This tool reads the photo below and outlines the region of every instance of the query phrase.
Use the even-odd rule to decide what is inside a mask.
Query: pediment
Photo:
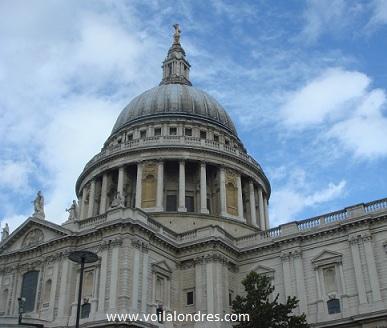
[[[259,264],[253,268],[252,271],[254,271],[258,273],[259,274],[273,273],[276,271],[273,268],[267,267]]]
[[[153,263],[152,266],[153,271],[159,272],[164,274],[168,275],[172,273],[172,270],[165,260],[155,263]]]
[[[5,240],[0,244],[0,255],[17,251],[21,251],[33,248],[52,240],[60,238],[71,234],[71,231],[62,227],[62,226],[56,224],[48,221],[33,217],[30,217],[22,224]]]
[[[321,253],[312,259],[312,263],[316,266],[319,266],[327,264],[337,263],[341,263],[342,261],[342,257],[343,255],[341,253],[329,250],[323,250]]]

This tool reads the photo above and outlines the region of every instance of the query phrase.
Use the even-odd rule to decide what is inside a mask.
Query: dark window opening
[[[146,130],[141,130],[140,133],[140,138],[143,138],[141,139],[146,138]]]
[[[185,131],[185,135],[188,136],[192,136],[192,129],[190,128],[186,128]]]
[[[194,295],[193,291],[188,291],[186,297],[187,295],[187,303],[185,304],[189,305],[193,305],[194,303]]]
[[[219,142],[219,135],[214,135],[214,140],[215,142]]]
[[[155,128],[154,131],[154,135],[157,136],[161,136],[161,128]]]
[[[177,135],[177,128],[175,127],[171,127],[169,130],[169,134],[172,135]]]
[[[177,199],[176,195],[167,195],[166,198],[166,211],[170,211],[174,212],[177,211]]]
[[[206,139],[207,138],[207,134],[206,131],[201,130],[200,133],[200,139]]]
[[[24,309],[23,307],[25,313],[34,311],[35,305],[35,301],[37,288],[39,272],[37,271],[31,271],[24,274],[23,277],[21,293],[21,298],[25,298],[24,307]]]
[[[186,196],[185,199],[186,206],[187,210],[187,212],[194,212],[194,197],[192,196]]]
[[[231,144],[230,143],[230,142],[227,138],[225,141],[226,146],[227,145]]]
[[[327,301],[328,312],[329,314],[333,314],[340,313],[341,312],[340,303],[339,299],[329,299],[331,300]]]
[[[84,303],[81,307],[81,313],[80,318],[88,318],[91,310],[91,304],[89,303]]]
[[[229,306],[232,306],[232,293],[229,293]]]
[[[128,134],[127,137],[128,142],[129,141],[133,140],[133,134]]]

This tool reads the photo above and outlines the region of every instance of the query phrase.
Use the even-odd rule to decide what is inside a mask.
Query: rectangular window
[[[34,311],[35,305],[35,301],[37,288],[39,272],[37,271],[29,271],[23,275],[23,278],[21,292],[21,297],[26,299],[25,300],[24,305],[24,309],[23,309],[25,313],[32,312]]]
[[[169,134],[172,135],[177,135],[177,128],[175,127],[170,127],[169,130]]]
[[[140,133],[140,137],[141,139],[146,138],[146,130],[141,130]]]
[[[185,135],[188,136],[192,136],[192,129],[190,128],[185,128]]]
[[[229,292],[229,306],[232,306],[232,294],[233,293]]]
[[[194,212],[194,197],[192,196],[186,196],[185,198],[185,202],[187,210],[187,212]]]
[[[186,304],[189,305],[193,305],[194,303],[194,293],[193,291],[189,291],[188,293],[187,291],[186,298],[186,302],[187,300]]]
[[[200,132],[200,139],[206,139],[207,138],[207,134],[206,131],[202,130]]]
[[[340,301],[339,299],[329,299],[331,300],[327,301],[328,312],[329,314],[333,314],[340,313],[341,312]]]
[[[219,135],[214,135],[214,140],[215,142],[219,142]]]
[[[174,212],[177,211],[177,199],[176,195],[167,195],[166,198],[166,211],[170,211]]]
[[[161,128],[155,128],[154,131],[154,135],[157,136],[161,136]]]
[[[225,139],[225,144],[228,145],[230,144],[230,141],[227,139]]]
[[[132,133],[127,135],[127,140],[129,141],[133,140],[133,134]]]

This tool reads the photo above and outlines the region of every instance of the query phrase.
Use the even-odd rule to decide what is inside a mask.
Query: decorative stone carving
[[[28,247],[36,245],[44,241],[44,236],[43,232],[39,229],[33,229],[27,233],[22,243],[22,247]]]
[[[113,208],[120,207],[124,207],[124,198],[119,191],[117,191],[115,196],[112,202],[110,207]]]
[[[38,217],[36,218],[44,219],[45,218],[44,207],[44,198],[41,191],[38,191],[37,195],[35,199],[32,203],[34,204],[34,210],[33,217]]]
[[[149,243],[138,238],[133,238],[131,241],[131,245],[136,248],[140,250],[145,253],[147,253],[149,249]]]

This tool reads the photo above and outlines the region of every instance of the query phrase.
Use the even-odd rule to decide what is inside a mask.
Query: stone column
[[[122,166],[121,166],[118,171],[118,179],[117,188],[117,192],[119,192],[122,197],[124,196],[123,192],[124,192],[125,172],[125,168]]]
[[[220,211],[221,211],[220,215],[224,217],[225,216],[227,216],[226,200],[226,196],[225,177],[225,169],[222,167],[221,166],[219,173],[220,179],[219,183],[220,191]]]
[[[114,312],[116,310],[117,306],[117,296],[118,278],[119,256],[119,249],[120,249],[119,245],[112,245],[113,247],[112,251],[111,266],[110,282],[109,293],[109,310],[110,312]]]
[[[85,185],[82,190],[81,201],[80,218],[80,219],[84,219],[85,218],[87,213],[86,204],[85,199],[86,201],[86,197],[87,189]]]
[[[249,183],[249,192],[250,206],[251,224],[257,227],[258,225],[256,213],[255,194],[254,189],[254,185],[252,180],[250,180]]]
[[[283,273],[284,289],[285,293],[284,298],[285,302],[288,296],[293,296],[292,290],[290,282],[291,282],[291,278],[290,273],[291,275],[290,268],[290,255],[285,253],[284,253],[282,254],[281,255],[282,264],[283,268]]]
[[[206,169],[206,164],[205,162],[201,162],[200,165],[200,201],[201,207],[200,212],[204,214],[209,214],[209,211],[207,207],[207,188]]]
[[[142,188],[142,179],[143,165],[142,163],[138,163],[137,166],[137,173],[136,186],[136,190],[135,207],[137,208],[141,208],[141,204]]]
[[[138,307],[139,287],[138,283],[140,274],[140,246],[137,240],[132,240],[132,266],[132,281],[131,302],[131,309],[132,313],[137,313],[138,311]]]
[[[148,266],[149,258],[148,249],[143,247],[143,256],[142,277],[142,293],[141,308],[141,312],[145,313],[149,312],[147,311],[148,295]]]
[[[238,200],[238,216],[241,221],[244,221],[244,211],[243,206],[242,189],[241,176],[239,173],[237,176]]]
[[[70,274],[69,270],[70,266],[70,260],[66,257],[64,257],[62,263],[61,274],[61,278],[59,290],[60,296],[58,299],[58,311],[57,316],[60,321],[65,320],[65,318],[68,314],[67,307],[68,309],[68,294],[67,294],[69,289],[68,286],[68,282]]]
[[[205,311],[204,296],[204,291],[206,290],[205,285],[205,283],[203,275],[203,266],[204,262],[202,258],[197,258],[195,261],[195,302],[196,312],[199,311]]]
[[[264,204],[262,188],[261,186],[258,186],[258,198],[259,214],[259,218],[260,226],[261,230],[266,230],[266,225],[264,213]]]
[[[296,251],[294,255],[294,267],[296,278],[296,282],[297,294],[299,301],[299,306],[300,314],[303,313],[307,313],[307,302],[305,288],[305,283],[303,265],[302,256],[301,251]]]
[[[264,211],[265,223],[265,227],[267,231],[270,227],[269,222],[269,216],[268,205],[268,201],[267,197],[264,197]]]
[[[359,304],[360,306],[366,304],[367,302],[364,280],[361,263],[360,256],[360,254],[358,246],[358,240],[357,236],[351,236],[350,239],[351,249],[353,260],[355,274],[357,290],[358,292]]]
[[[214,284],[214,263],[212,259],[208,259],[206,265],[206,281],[207,301],[207,313],[214,313],[215,309],[215,305]]]
[[[187,211],[185,203],[185,161],[181,160],[180,162],[179,160],[179,204],[178,211],[181,212],[185,212]]]
[[[100,207],[99,214],[102,214],[106,212],[107,195],[107,191],[108,177],[107,173],[104,173],[102,179],[101,192],[100,203]]]
[[[95,197],[95,191],[96,181],[94,178],[91,182],[90,189],[89,197],[89,201],[87,217],[91,217],[94,215]]]
[[[158,211],[162,211],[164,210],[163,203],[164,193],[163,195],[164,183],[164,163],[165,162],[162,161],[158,162],[158,166],[157,185],[156,206]]]
[[[374,303],[382,300],[380,289],[379,279],[378,276],[376,266],[374,254],[372,246],[372,239],[371,235],[366,235],[368,236],[363,237],[363,239],[365,250],[365,256],[367,264],[367,267],[369,275],[373,299]]]
[[[99,278],[99,284],[98,305],[98,316],[99,318],[103,318],[105,314],[105,305],[106,291],[107,273],[108,265],[107,267],[108,257],[108,248],[106,248],[102,251],[101,258],[101,266]]]

